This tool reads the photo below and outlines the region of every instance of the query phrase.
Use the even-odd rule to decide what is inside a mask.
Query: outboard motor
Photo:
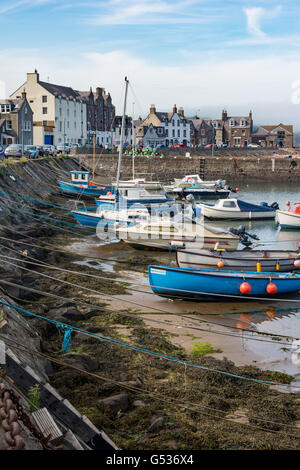
[[[275,210],[279,209],[279,204],[277,202],[273,202],[270,206],[270,207],[275,209]]]
[[[237,228],[231,227],[227,230],[234,235],[238,236],[240,240],[241,243],[245,246],[250,246],[252,243],[252,241],[248,239],[251,238],[255,240],[259,240],[259,237],[255,234],[251,234],[247,232],[246,233],[245,226],[241,225]]]

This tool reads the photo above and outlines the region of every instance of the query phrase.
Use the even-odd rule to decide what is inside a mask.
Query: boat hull
[[[224,264],[220,271],[236,270],[251,271],[256,271],[258,261],[261,265],[261,271],[274,272],[289,272],[295,270],[300,270],[300,266],[298,267],[294,265],[295,260],[300,260],[300,255],[298,252],[278,251],[269,251],[254,250],[249,252],[239,251],[220,253],[216,251],[202,250],[193,250],[179,249],[176,253],[177,263],[180,268],[191,269],[217,269],[218,263],[221,259]]]
[[[183,189],[179,189],[167,190],[167,193],[170,194],[178,196],[186,196],[190,194],[191,194],[198,197],[205,198],[225,198],[229,196],[230,192],[230,190],[216,190],[218,191],[207,189],[201,189],[185,188],[181,188]]]
[[[182,299],[202,299],[206,297],[235,296],[242,298],[246,297],[250,298],[263,297],[275,298],[281,295],[298,292],[300,289],[300,275],[288,273],[277,274],[271,273],[243,273],[235,271],[225,272],[219,272],[212,270],[204,270],[200,271],[188,269],[164,267],[165,266],[150,266],[148,271],[149,275],[149,281],[152,291],[157,294],[164,297]],[[250,283],[251,291],[248,295],[243,295],[240,291],[240,285],[244,282]],[[277,288],[276,295],[271,295],[267,293],[266,289],[271,279]]]
[[[112,190],[108,187],[81,187],[81,186],[63,181],[58,181],[61,191],[64,194],[76,196],[89,197],[98,197],[106,192]]]
[[[198,239],[193,236],[178,240],[174,239],[166,239],[140,238],[139,237],[133,238],[128,237],[124,238],[116,232],[117,236],[123,241],[127,244],[134,248],[139,249],[143,249],[165,251],[169,251],[171,248],[170,243],[183,242],[187,247],[189,243],[193,244],[198,244],[199,248],[209,249],[213,249],[217,243],[220,249],[232,250],[236,250],[238,246],[239,242],[239,238],[213,238],[207,237]]]
[[[291,212],[287,211],[276,210],[276,214],[278,222],[282,228],[291,229],[296,229],[300,230],[300,214],[295,214]]]
[[[205,206],[200,204],[199,207],[201,207],[201,212],[205,217],[209,219],[228,220],[249,220],[270,219],[275,219],[275,210],[273,211],[228,211],[215,209],[214,207]]]

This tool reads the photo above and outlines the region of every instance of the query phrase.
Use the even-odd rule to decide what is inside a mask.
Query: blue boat
[[[149,281],[152,291],[160,296],[170,298],[196,300],[214,296],[218,298],[228,296],[262,298],[262,297],[275,298],[279,295],[283,295],[289,293],[294,293],[300,290],[300,275],[291,273],[257,272],[250,272],[244,273],[240,271],[234,271],[198,270],[161,266],[155,266],[149,265]]]
[[[94,198],[106,193],[112,191],[112,187],[97,184],[90,181],[90,171],[70,171],[71,177],[71,182],[67,182],[59,180],[58,183],[63,194],[75,196],[90,197]]]

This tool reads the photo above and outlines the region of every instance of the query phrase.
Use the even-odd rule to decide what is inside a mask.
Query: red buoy
[[[240,286],[240,292],[243,294],[249,294],[251,291],[251,285],[247,282],[243,282]]]
[[[300,259],[298,259],[294,261],[294,266],[298,268],[300,267]]]
[[[266,290],[268,293],[268,294],[272,295],[276,294],[277,290],[277,286],[271,281],[270,281],[266,288]]]
[[[286,206],[290,206],[290,201],[287,201],[286,204]]]
[[[234,189],[237,191],[235,192],[239,192],[239,188]]]

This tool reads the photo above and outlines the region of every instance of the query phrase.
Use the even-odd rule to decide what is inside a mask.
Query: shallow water
[[[261,368],[272,369],[286,372],[300,379],[300,343],[292,342],[288,346],[275,341],[271,343],[247,340],[243,340],[243,330],[248,329],[255,331],[289,336],[296,339],[300,338],[300,302],[286,303],[271,300],[250,302],[241,301],[237,302],[207,302],[169,301],[152,294],[146,283],[146,287],[141,287],[142,293],[131,292],[132,295],[118,296],[121,300],[111,304],[118,308],[132,308],[131,304],[126,304],[126,299],[136,301],[147,307],[149,312],[155,308],[159,308],[174,314],[189,313],[193,312],[197,315],[201,314],[201,319],[216,319],[225,327],[235,326],[241,334],[240,339],[236,345],[232,340],[232,351],[226,350],[226,356],[238,361],[239,354],[244,356],[242,362],[257,363]],[[146,254],[143,251],[136,251],[121,243],[104,244],[95,237],[89,237],[82,241],[73,243],[71,249],[86,255],[87,259],[84,263],[97,270],[102,269],[119,274],[124,267],[120,267],[116,264],[109,264],[110,259],[131,255]],[[279,249],[297,249],[300,242],[300,231],[281,231],[274,220],[243,222],[245,221],[212,222],[208,223],[221,227],[245,225],[247,231],[253,232],[259,236],[260,240],[254,243],[253,247]],[[300,201],[299,187],[297,183],[260,183],[239,184],[235,181],[232,187],[241,186],[238,194],[233,196],[246,201],[255,203],[266,202],[270,204],[276,201],[283,210],[287,201],[295,202]],[[152,252],[146,251],[147,255],[157,260],[157,264],[170,264],[170,259],[167,253]],[[91,258],[102,258],[100,263],[91,263]],[[145,284],[145,279],[137,274],[133,278],[142,280],[141,284]],[[124,279],[131,275],[126,270],[123,274]],[[109,263],[102,265],[103,258]],[[140,311],[146,312],[147,308],[141,308]]]

